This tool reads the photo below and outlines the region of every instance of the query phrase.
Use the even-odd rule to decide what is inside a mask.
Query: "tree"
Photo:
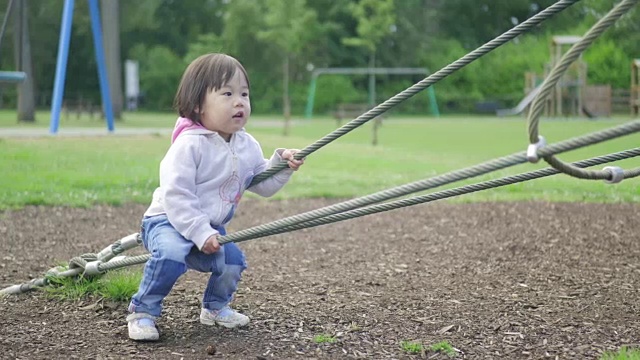
[[[480,0],[476,1],[464,0],[448,0],[442,3],[439,16],[440,20],[439,24],[445,36],[454,38],[461,42],[466,49],[473,49],[490,40],[553,4],[556,0]],[[579,21],[579,19],[569,19],[565,16],[571,15],[571,11],[564,11],[563,21],[556,22],[556,26],[561,27]],[[548,29],[550,23],[545,23],[541,28]],[[561,17],[555,17],[557,21]]]
[[[376,65],[376,52],[379,43],[394,30],[396,21],[394,0],[361,0],[360,2],[350,4],[350,9],[354,18],[358,20],[357,31],[358,37],[346,38],[343,41],[345,45],[365,48],[369,53],[369,67],[373,69]],[[369,80],[369,86],[370,90],[369,99],[369,106],[375,105],[375,75],[370,73]]]
[[[31,55],[31,50],[28,27],[28,7],[27,0],[17,0],[15,8],[15,13],[14,51],[18,70],[26,73],[26,78],[22,83],[18,84],[18,121],[31,122],[35,122],[35,106],[34,85]]]
[[[309,43],[318,34],[319,28],[317,21],[317,15],[315,11],[307,7],[306,0],[291,0],[287,1],[277,0],[266,0],[267,9],[265,16],[265,22],[267,29],[258,33],[258,37],[265,40],[274,45],[282,52],[282,77],[283,90],[282,94],[283,108],[283,113],[285,121],[283,135],[288,135],[290,126],[291,110],[291,103],[289,91],[290,67],[291,60],[301,55],[304,49],[305,44]]]
[[[222,0],[139,0],[135,1],[125,1],[121,4],[123,9],[122,28],[123,53],[127,54],[127,50],[134,48],[137,43],[143,43],[150,49],[157,45],[164,46],[171,49],[176,54],[182,57],[186,54],[189,43],[196,39],[199,35],[213,32],[218,34],[221,30],[224,3],[232,3],[236,1]]]
[[[377,54],[377,60],[397,66],[416,67],[424,67],[425,65],[421,58],[424,53],[432,54],[430,50],[434,43],[438,41],[438,17],[439,9],[443,0],[403,0],[395,3],[396,13],[395,31],[391,32],[385,39],[384,51]],[[397,55],[402,53],[402,57]]]
[[[122,70],[122,62],[120,48],[120,32],[119,9],[119,0],[112,0],[104,1],[101,1],[101,13],[103,28],[104,50],[107,75],[114,118],[121,119],[121,115],[123,107]]]

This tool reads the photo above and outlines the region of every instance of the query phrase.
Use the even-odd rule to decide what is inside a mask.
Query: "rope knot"
[[[83,254],[77,257],[72,258],[69,262],[69,269],[78,268],[80,268],[85,269],[88,262],[95,261],[98,259],[97,255],[94,253],[86,253],[88,254]]]

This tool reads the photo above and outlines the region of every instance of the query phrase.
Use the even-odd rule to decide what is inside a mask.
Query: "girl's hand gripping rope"
[[[206,254],[212,254],[220,250],[220,245],[217,238],[219,236],[215,235],[212,235],[207,239],[202,247],[201,251],[205,253]]]
[[[299,160],[298,160],[294,158],[295,154],[299,152],[301,150],[297,149],[287,149],[282,152],[282,153],[281,157],[286,160],[288,160],[288,165],[292,170],[296,171],[298,170],[300,166],[304,164],[304,158]]]

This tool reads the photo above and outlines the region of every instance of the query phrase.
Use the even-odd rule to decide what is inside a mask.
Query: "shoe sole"
[[[229,323],[221,322],[213,320],[208,320],[200,318],[200,321],[202,324],[211,326],[216,325],[221,326],[226,328],[230,328],[243,327],[248,325],[249,321],[243,324],[244,323]]]
[[[159,334],[157,335],[151,335],[151,336],[140,334],[129,334],[129,338],[132,340],[137,341],[155,341],[159,340]]]
[[[142,333],[132,333],[130,330],[128,336],[131,340],[140,341],[155,341],[159,340],[159,333],[146,334]]]

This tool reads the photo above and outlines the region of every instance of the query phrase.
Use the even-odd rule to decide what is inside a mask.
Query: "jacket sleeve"
[[[248,190],[264,197],[269,197],[273,195],[283,187],[289,180],[293,174],[293,170],[287,167],[288,168],[283,169],[264,181],[247,189]],[[282,161],[282,152],[286,149],[280,148],[275,150],[273,155],[269,160],[263,159],[256,167],[255,174],[257,175],[278,164]]]
[[[169,221],[178,232],[188,240],[192,241],[200,250],[209,237],[218,233],[210,224],[209,218],[201,208],[199,199],[196,194],[196,171],[199,160],[200,136],[182,136],[170,147],[160,165],[160,187],[163,193],[165,211]]]

